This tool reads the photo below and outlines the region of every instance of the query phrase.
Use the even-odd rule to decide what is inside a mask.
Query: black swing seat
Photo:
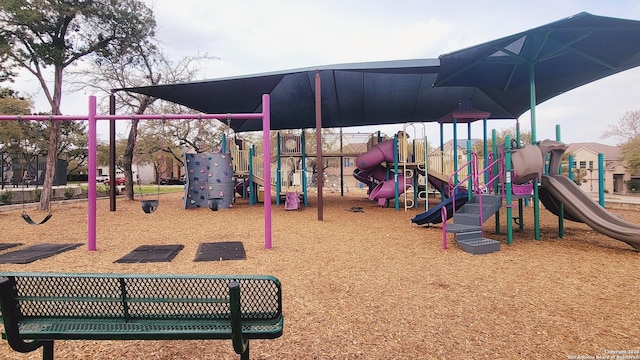
[[[53,215],[52,213],[48,213],[45,217],[44,219],[39,222],[36,222],[25,212],[22,213],[22,218],[30,225],[34,225],[34,226],[43,224],[47,222],[52,216]]]
[[[159,200],[142,200],[141,202],[141,206],[143,211],[148,214],[153,213],[157,208],[159,204]]]

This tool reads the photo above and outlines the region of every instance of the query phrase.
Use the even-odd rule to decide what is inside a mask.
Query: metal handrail
[[[452,208],[454,215],[456,210],[455,203],[455,190],[459,188],[461,183],[462,184],[467,181],[471,178],[475,187],[476,177],[474,173],[477,169],[477,155],[474,151],[472,154],[472,160],[468,161],[451,174],[448,179],[449,191],[449,197],[452,197]],[[452,180],[454,179],[455,175],[459,174],[462,170],[467,168],[471,163],[472,169],[472,173],[467,175],[466,177],[458,181],[458,183],[454,187]],[[468,193],[474,189],[467,189]]]

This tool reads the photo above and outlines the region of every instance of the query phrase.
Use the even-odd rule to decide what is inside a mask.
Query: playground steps
[[[461,249],[472,254],[485,254],[500,250],[500,242],[495,240],[484,238],[482,224],[498,211],[502,205],[502,199],[500,196],[488,195],[482,195],[482,219],[480,219],[480,205],[478,196],[474,197],[454,214],[453,219],[453,224],[448,224],[446,230],[447,232],[456,234],[456,242]]]

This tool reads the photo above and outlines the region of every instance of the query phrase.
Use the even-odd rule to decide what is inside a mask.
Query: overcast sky
[[[165,45],[166,52],[176,59],[201,52],[221,59],[202,63],[201,79],[208,79],[330,64],[423,58],[436,58],[442,54],[485,42],[555,21],[583,11],[598,15],[640,20],[640,0],[544,0],[530,1],[454,0],[450,1],[414,0],[383,1],[379,0],[327,0],[321,1],[287,0],[252,1],[233,0],[146,0],[155,13],[159,38]],[[607,124],[616,123],[627,111],[640,110],[640,68],[636,68],[578,88],[537,106],[537,139],[555,138],[555,125],[561,123],[563,142],[601,142],[614,145],[619,139],[599,139]],[[13,85],[16,89],[36,97],[36,111],[48,111],[49,107],[39,94],[35,80],[25,78]],[[62,110],[66,114],[86,113],[86,94],[69,95],[63,98]],[[490,121],[490,128],[511,127],[514,122]],[[528,112],[520,117],[521,128],[530,129],[530,117]],[[427,130],[434,141],[438,135],[437,125],[428,125]],[[385,126],[381,128],[390,134],[402,126]],[[481,129],[474,126],[473,137],[482,137]],[[460,129],[459,137],[466,138],[466,129]],[[364,132],[373,128],[353,130]]]

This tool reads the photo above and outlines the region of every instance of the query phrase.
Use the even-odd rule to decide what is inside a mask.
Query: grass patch
[[[144,195],[151,194],[155,194],[159,191],[161,193],[169,193],[184,192],[184,186],[180,186],[166,185],[168,186],[160,185],[159,190],[157,185],[150,184],[148,185],[140,185],[142,186],[135,185],[133,189],[135,194],[140,194]],[[102,184],[97,184],[97,191],[102,192],[109,192],[109,187]],[[84,193],[88,190],[88,186],[86,184],[82,184],[81,187]]]
[[[158,190],[158,185],[141,185],[139,188],[136,184],[134,187],[134,194],[138,194],[142,193],[143,195],[150,194],[154,194],[158,192],[163,193],[169,193],[184,192],[184,186],[165,186],[161,185]]]

